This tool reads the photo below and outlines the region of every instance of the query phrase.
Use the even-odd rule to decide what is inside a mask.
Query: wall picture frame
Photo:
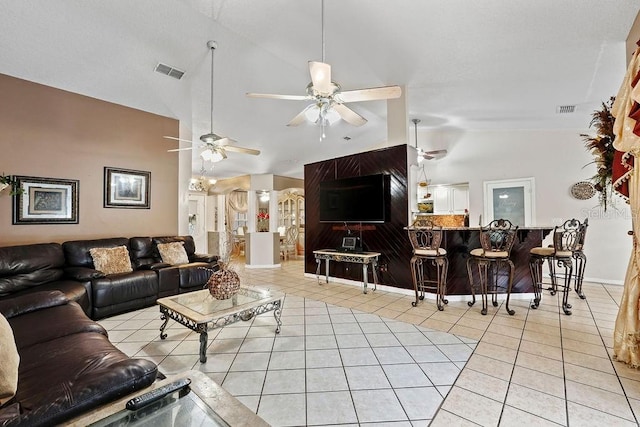
[[[150,209],[150,192],[151,172],[116,168],[112,167],[104,167],[104,208]]]
[[[15,176],[17,183],[17,188],[21,189],[22,193],[13,196],[13,212],[12,225],[36,224],[79,224],[79,180],[23,176]]]

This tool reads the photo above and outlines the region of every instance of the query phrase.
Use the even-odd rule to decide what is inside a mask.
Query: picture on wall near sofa
[[[150,209],[150,172],[104,167],[104,208],[129,208]]]
[[[13,225],[34,224],[77,224],[79,205],[78,196],[79,180],[20,176],[16,176],[17,187],[23,190],[21,194],[13,196]]]

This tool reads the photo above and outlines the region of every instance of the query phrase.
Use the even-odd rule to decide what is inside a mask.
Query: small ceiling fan
[[[416,148],[418,152],[418,162],[425,160],[429,160],[433,159],[437,157],[441,157],[448,153],[446,149],[435,150],[429,151],[424,151],[418,147],[417,130],[417,126],[420,120],[416,118],[410,120],[414,123],[415,131],[415,142]]]
[[[313,102],[304,109],[289,122],[286,126],[298,126],[306,120],[324,126],[341,119],[354,126],[361,126],[368,122],[365,118],[344,104],[353,102],[357,102],[398,98],[401,94],[401,88],[397,86],[388,86],[344,91],[340,85],[331,79],[331,66],[325,62],[324,21],[324,0],[322,4],[322,62],[308,61],[311,81],[306,88],[306,95],[290,95],[247,93],[247,97],[292,100],[312,100]]]
[[[255,155],[259,155],[261,151],[253,149],[240,147],[231,144],[236,143],[236,141],[230,138],[218,135],[213,132],[213,103],[214,81],[214,52],[218,44],[214,41],[208,41],[207,46],[211,52],[211,117],[210,132],[199,137],[202,144],[195,145],[198,147],[205,147],[205,149],[201,154],[202,159],[206,161],[216,162],[227,158],[226,151]],[[164,138],[175,140],[183,142],[193,143],[192,141],[170,136],[164,136]],[[168,150],[168,152],[173,152],[191,150],[195,147],[188,147]]]

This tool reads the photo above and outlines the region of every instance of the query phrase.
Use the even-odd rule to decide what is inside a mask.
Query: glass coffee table
[[[147,388],[136,392],[80,416],[65,423],[67,427],[106,427],[129,426],[147,427],[172,426],[181,427],[185,426],[252,427],[270,427],[265,421],[202,372],[192,370],[170,376],[164,380],[158,381]],[[128,400],[153,392],[160,388],[187,378],[191,382],[187,387],[171,392],[138,409],[128,409]]]
[[[160,308],[162,324],[160,328],[160,338],[164,340],[168,335],[164,332],[170,318],[200,334],[200,362],[203,363],[207,361],[206,351],[208,340],[208,330],[222,327],[240,321],[247,321],[258,315],[268,312],[273,311],[276,322],[276,333],[280,333],[281,321],[281,312],[284,294],[252,287],[241,287],[236,295],[226,300],[218,300],[212,297],[207,289],[158,299],[157,303]]]

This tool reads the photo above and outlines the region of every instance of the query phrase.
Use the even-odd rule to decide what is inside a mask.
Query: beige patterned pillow
[[[159,243],[157,246],[159,252],[162,259],[162,262],[174,265],[177,264],[186,264],[190,262],[187,255],[186,251],[182,242],[171,242],[169,243]]]
[[[0,313],[0,407],[13,398],[17,390],[18,378],[18,370],[20,358],[17,350],[13,333],[10,325],[4,316]]]
[[[129,253],[125,245],[111,248],[93,248],[89,250],[94,264],[94,268],[102,272],[106,275],[118,273],[124,273],[133,271],[131,266],[131,262],[129,257]]]

